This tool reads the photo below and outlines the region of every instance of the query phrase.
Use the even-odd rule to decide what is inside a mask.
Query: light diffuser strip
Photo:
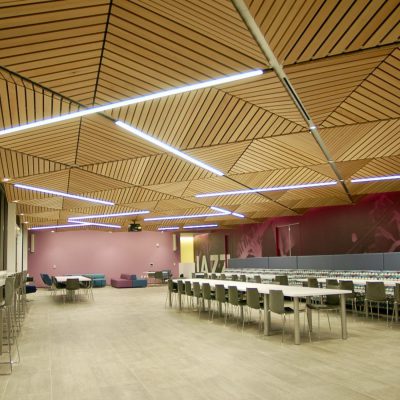
[[[27,124],[5,129],[0,131],[0,136],[9,133],[13,133],[24,130],[38,127],[75,118],[81,117],[92,114],[106,111],[112,109],[135,104],[147,101],[196,90],[214,86],[231,82],[256,76],[260,75],[264,72],[261,70],[254,70],[248,72],[236,74],[194,84],[155,93],[137,97],[118,102],[108,104],[101,106],[94,107],[76,112]]]
[[[400,175],[393,175],[391,176],[387,176],[373,177],[363,178],[351,179],[352,184],[353,183],[357,183],[370,182],[376,181],[393,180],[400,179]]]
[[[203,225],[195,225],[183,226],[183,229],[190,229],[205,228],[209,228],[218,227],[218,224],[205,224]]]
[[[99,218],[116,217],[136,215],[148,214],[151,211],[144,210],[142,211],[129,212],[119,213],[108,214],[90,215],[85,216],[71,217],[67,220],[73,222],[76,221],[90,219]]]
[[[28,190],[59,196],[69,198],[86,201],[100,204],[109,205],[114,205],[114,203],[112,202],[86,197],[81,196],[77,195],[74,195],[62,192],[45,189],[21,184],[14,184],[15,187]]]
[[[284,190],[298,189],[305,188],[318,187],[335,185],[338,183],[335,181],[330,181],[326,182],[314,183],[305,184],[293,185],[273,187],[265,188],[249,189],[233,191],[219,192],[198,194],[194,196],[197,198],[211,197],[224,196],[235,195],[246,194],[275,191]]]
[[[137,129],[121,121],[116,121],[116,125],[117,125],[135,135],[179,157],[184,159],[189,162],[194,164],[215,174],[223,177],[224,173],[200,161],[165,143]]]

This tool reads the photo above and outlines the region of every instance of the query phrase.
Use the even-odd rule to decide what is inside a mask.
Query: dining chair
[[[8,361],[0,362],[0,364],[8,364],[10,372],[11,374],[13,364],[20,363],[20,358],[17,335],[16,328],[13,323],[13,311],[15,291],[15,275],[6,277],[4,286],[4,290],[5,291],[1,290],[0,299],[0,311],[5,317],[5,327],[6,333],[7,347],[8,351],[3,351],[3,353],[8,353]],[[16,350],[17,354],[17,360],[13,360],[12,351],[12,345],[15,345]]]
[[[288,280],[288,276],[286,275],[276,275],[272,282],[275,284],[285,285],[288,286],[289,284]]]
[[[72,294],[73,301],[75,302],[76,296],[76,292],[79,292],[80,288],[80,283],[78,278],[67,278],[65,287],[66,291],[66,296],[64,296],[64,303],[66,298],[69,294]]]
[[[312,311],[312,310],[316,310],[318,315],[318,336],[320,339],[320,312],[326,312],[329,328],[331,332],[331,326],[329,316],[329,311],[333,311],[340,312],[340,296],[335,294],[336,295],[329,295],[325,296],[325,302],[317,303],[307,303],[306,306],[308,308]],[[328,289],[334,289],[337,287],[329,287],[328,285]],[[310,321],[308,321],[309,327],[310,331]]]
[[[291,316],[289,315],[294,314],[294,309],[285,305],[284,300],[284,296],[282,290],[269,290],[269,306],[268,313],[275,313],[281,315],[282,321],[282,336],[281,341],[284,341],[285,328],[286,322],[286,315]],[[298,312],[305,312],[306,310],[305,308],[301,308]],[[311,342],[311,333],[309,327],[309,337]]]
[[[260,300],[260,296],[259,292],[257,288],[246,288],[246,302],[247,308],[249,312],[249,323],[251,320],[251,310],[254,309],[259,311],[259,330],[261,330],[262,323],[261,318],[261,314],[264,307],[264,304],[262,300]],[[242,333],[244,329],[245,319],[245,318],[243,318],[242,329]]]
[[[241,274],[239,279],[241,280],[239,281],[246,282],[247,280],[247,276],[245,274]]]
[[[357,314],[357,295],[354,289],[354,284],[352,280],[340,280],[339,283],[339,289],[342,290],[351,290],[352,293],[347,294],[345,295],[346,301],[351,300],[353,315],[355,311]]]
[[[217,278],[217,275],[214,273],[211,274],[211,279],[214,280],[218,279]]]
[[[200,307],[202,298],[202,294],[200,284],[199,282],[193,282],[192,286],[193,298],[196,298],[196,302],[197,308],[199,312],[199,319],[200,317],[200,313],[201,309]]]
[[[392,325],[393,323],[394,318],[396,318],[396,323],[398,320],[399,305],[400,299],[400,283],[396,283],[394,290],[393,306],[392,319]]]
[[[243,316],[243,306],[246,305],[246,301],[242,299],[239,295],[239,294],[238,290],[236,286],[228,286],[228,305],[231,305],[232,307],[237,309],[237,327],[238,325],[239,319],[239,315]],[[225,323],[226,325],[228,314],[226,312]],[[234,312],[233,315],[234,317]]]
[[[262,280],[260,275],[255,275],[254,278],[254,282],[257,283],[262,283]]]
[[[238,275],[236,274],[232,274],[231,276],[231,280],[234,281],[238,281]]]
[[[211,287],[209,283],[203,283],[202,286],[202,293],[203,303],[203,307],[205,307],[205,302],[207,299],[208,305],[208,319],[210,319],[211,313],[211,308],[212,302],[215,298],[214,294],[211,291]]]
[[[372,320],[373,318],[372,302],[377,304],[378,311],[377,316],[379,320],[380,308],[380,303],[386,303],[387,323],[388,323],[389,306],[389,302],[386,294],[385,287],[383,282],[368,282],[367,280],[366,285],[364,304],[365,316],[368,317],[368,306],[369,304]]]
[[[185,287],[185,292],[187,303],[187,308],[189,308],[189,302],[191,303],[192,307],[193,308],[194,308],[193,303],[193,295],[192,286],[190,281],[185,281],[184,285]]]
[[[178,285],[175,283],[173,281],[170,277],[167,281],[167,293],[165,301],[165,309],[169,298],[170,295],[171,297],[171,307],[173,304],[173,298],[177,296],[178,290]]]
[[[222,273],[221,272],[220,279],[221,280],[226,280],[226,274]]]
[[[52,281],[51,277],[47,274],[43,273],[40,273],[40,278],[41,276],[42,282],[49,288],[47,289],[52,289]]]
[[[328,286],[332,287],[336,286],[337,288],[339,285],[338,280],[336,279],[331,278],[327,278],[326,281],[326,287]]]
[[[227,300],[225,292],[225,288],[223,284],[216,284],[215,287],[215,301],[219,311],[219,317],[221,316],[220,314],[220,310],[222,310],[222,305],[224,305],[225,307],[225,315],[226,313],[226,307]],[[213,320],[214,316],[214,311],[216,310],[213,310],[211,319]]]

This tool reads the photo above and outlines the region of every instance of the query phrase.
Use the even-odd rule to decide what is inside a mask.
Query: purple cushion
[[[121,278],[120,276],[121,279],[134,280],[136,279],[136,275],[132,274],[121,274]]]
[[[111,286],[117,288],[131,288],[132,286],[132,281],[129,279],[111,279]]]

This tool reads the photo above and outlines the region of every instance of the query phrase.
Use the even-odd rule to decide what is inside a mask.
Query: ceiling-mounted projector
[[[140,224],[136,223],[133,223],[128,226],[128,231],[131,232],[141,232],[142,230],[142,228]]]

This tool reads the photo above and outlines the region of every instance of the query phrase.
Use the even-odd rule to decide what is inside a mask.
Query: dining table
[[[340,301],[341,339],[347,339],[348,335],[347,330],[346,307],[346,294],[350,294],[351,290],[332,289],[282,285],[262,283],[223,280],[201,279],[182,279],[173,279],[176,284],[180,280],[184,282],[188,281],[192,284],[197,281],[201,287],[203,283],[209,283],[212,290],[217,284],[224,285],[226,291],[229,286],[235,286],[241,292],[245,293],[247,288],[257,288],[259,292],[264,297],[264,335],[269,336],[271,333],[271,314],[269,311],[269,294],[270,290],[281,290],[284,296],[292,298],[293,302],[294,318],[294,341],[296,345],[300,345],[300,300],[305,298],[306,302],[310,302],[311,298],[330,295],[339,295]],[[310,309],[307,309],[307,314],[310,326],[310,332],[312,329],[312,313]],[[181,293],[178,292],[178,299],[179,309],[182,309],[181,297]],[[172,293],[169,291],[169,304],[172,308]]]

